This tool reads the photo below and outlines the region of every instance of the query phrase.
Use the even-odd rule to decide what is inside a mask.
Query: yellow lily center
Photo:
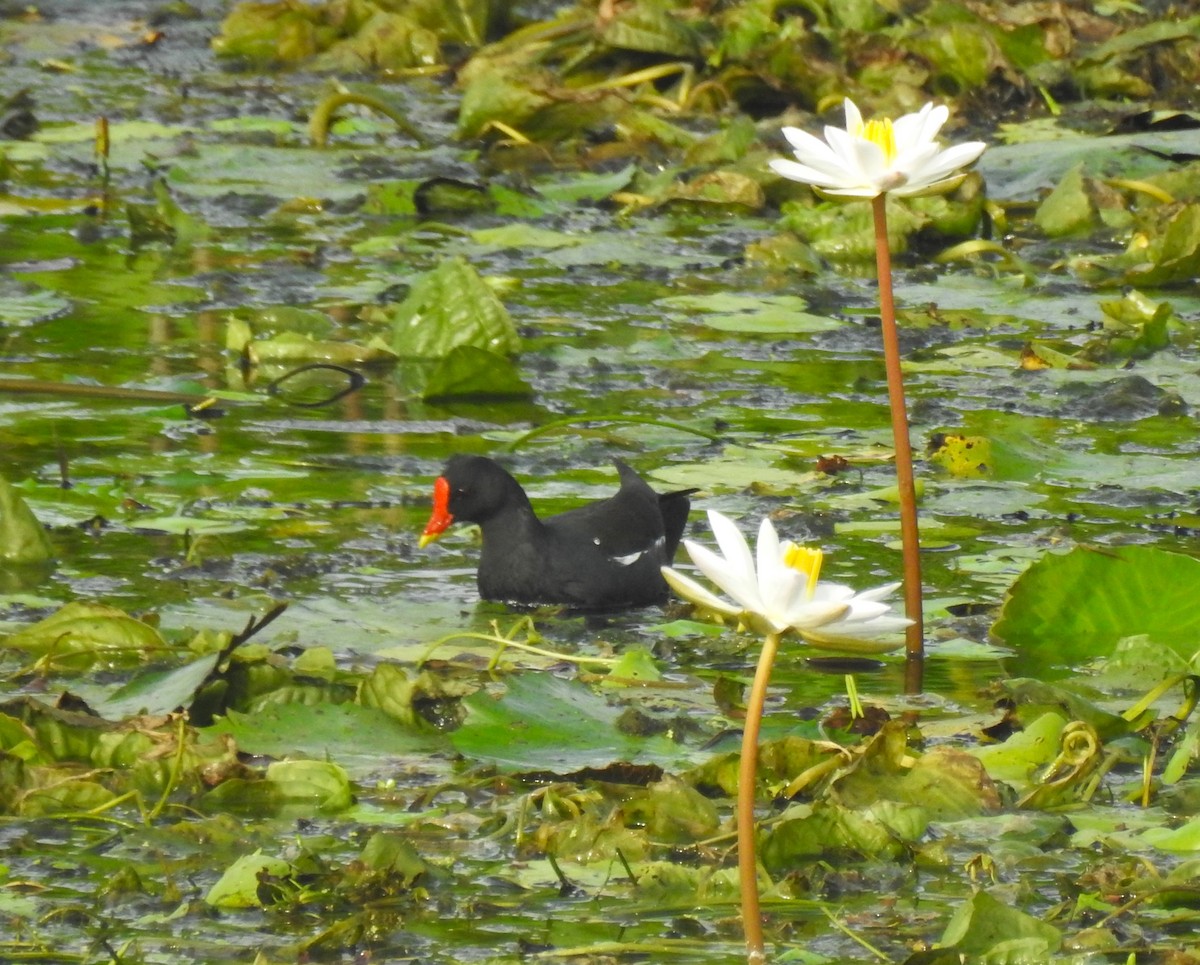
[[[873,119],[865,123],[856,135],[879,146],[884,153],[886,160],[889,164],[895,159],[897,154],[892,121],[886,117],[882,119]]]
[[[807,593],[810,598],[813,594],[817,585],[823,558],[823,550],[806,547],[789,542],[785,547],[783,558],[784,564],[807,576]]]

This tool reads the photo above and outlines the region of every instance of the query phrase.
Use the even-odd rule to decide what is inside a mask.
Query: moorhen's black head
[[[471,522],[482,525],[502,512],[522,509],[529,506],[528,499],[518,482],[505,470],[492,460],[485,457],[459,454],[451,457],[435,482],[433,511],[419,544],[423,547],[435,539],[455,521]]]
[[[440,478],[445,481],[447,493],[446,508],[453,519],[482,524],[499,512],[527,502],[524,492],[515,479],[497,463],[485,457],[470,455],[455,455],[449,459]]]

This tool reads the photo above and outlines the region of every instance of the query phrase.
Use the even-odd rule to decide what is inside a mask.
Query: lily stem
[[[921,571],[919,553],[919,536],[912,456],[892,287],[891,267],[886,214],[886,193],[873,198],[877,269],[884,354],[895,452],[895,469],[899,496],[906,616],[914,622],[906,629],[906,653],[910,666],[920,666],[924,657]]]
[[[737,807],[736,811],[741,912],[747,949],[747,960],[750,965],[760,965],[766,961],[759,897],[755,835],[755,800],[759,735],[767,689],[778,649],[780,633],[769,633],[765,638],[747,703],[739,767]]]

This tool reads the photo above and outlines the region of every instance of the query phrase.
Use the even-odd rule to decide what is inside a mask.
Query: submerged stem
[[[780,634],[771,632],[765,638],[747,703],[739,769],[737,805],[737,836],[741,910],[749,964],[757,965],[766,961],[759,899],[754,816],[758,743],[766,692],[778,649]]]
[[[911,666],[918,666],[924,658],[921,572],[919,554],[919,537],[912,456],[901,366],[899,343],[891,281],[891,269],[886,216],[886,194],[879,194],[873,201],[878,277],[884,353],[895,453],[895,466],[899,496],[906,616],[914,622],[906,629],[906,653]],[[915,689],[921,687],[918,672]],[[909,690],[913,689],[913,681],[908,679]]]

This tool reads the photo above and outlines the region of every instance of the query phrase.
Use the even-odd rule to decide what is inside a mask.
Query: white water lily
[[[864,122],[858,107],[848,98],[845,102],[846,129],[826,126],[824,141],[795,127],[784,127],[782,132],[794,150],[797,161],[778,159],[769,162],[771,168],[783,177],[812,185],[829,196],[871,199],[888,192],[900,196],[949,191],[966,176],[961,170],[978,159],[987,146],[984,142],[966,142],[943,149],[936,138],[949,116],[948,108],[927,103],[920,111],[902,116],[894,122],[885,118]]]
[[[894,582],[859,594],[847,586],[818,580],[823,552],[781,540],[769,519],[762,519],[754,555],[736,524],[719,512],[709,510],[708,517],[721,554],[686,539],[683,543],[696,566],[733,601],[725,600],[671,567],[663,567],[663,576],[678,594],[702,608],[725,617],[735,618],[761,634],[794,632],[814,644],[839,649],[856,649],[854,642],[871,640],[907,627],[912,621],[892,613],[890,605],[882,601],[900,585]]]

